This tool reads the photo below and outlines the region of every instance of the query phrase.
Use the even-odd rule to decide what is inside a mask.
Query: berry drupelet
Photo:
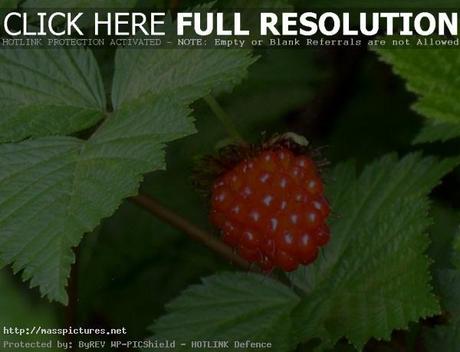
[[[248,261],[256,263],[265,271],[270,271],[276,266],[287,272],[295,270],[300,264],[308,265],[316,259],[319,249],[329,241],[330,232],[326,222],[330,211],[328,203],[324,196],[323,183],[313,158],[305,153],[297,153],[289,147],[292,143],[277,143],[253,152],[219,175],[212,185],[210,218],[212,223],[220,230],[224,242],[238,251],[239,255]]]

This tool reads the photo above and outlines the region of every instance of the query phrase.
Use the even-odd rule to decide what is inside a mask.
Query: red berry
[[[244,230],[241,236],[240,243],[240,244],[246,248],[251,249],[257,250],[259,249],[261,240],[259,235],[254,231],[250,230]]]
[[[320,197],[312,202],[313,205],[315,209],[321,213],[324,217],[327,217],[329,214],[330,210],[328,202],[322,197]]]
[[[261,250],[265,256],[271,259],[273,259],[276,253],[276,248],[274,239],[269,236],[267,236],[262,240]]]
[[[269,272],[273,269],[274,265],[272,260],[266,256],[264,256],[260,262],[259,263],[259,264],[263,271],[268,272]]]
[[[238,250],[239,255],[243,258],[247,260],[249,262],[260,262],[263,258],[259,250],[255,249],[250,249],[243,246],[240,246]]]
[[[276,265],[285,271],[289,272],[293,271],[298,268],[299,262],[296,257],[287,252],[283,250],[277,250],[275,261]]]
[[[297,236],[292,232],[288,230],[285,231],[278,234],[275,241],[276,248],[285,251],[289,253],[294,253],[297,243]]]
[[[210,220],[220,230],[225,243],[236,249],[243,258],[250,262],[257,262],[263,270],[270,271],[276,266],[285,271],[293,271],[301,264],[308,265],[316,259],[319,247],[323,246],[329,241],[330,233],[326,223],[330,208],[323,194],[323,184],[313,159],[306,155],[295,155],[287,146],[264,150],[256,155],[242,160],[216,180],[212,189]]]
[[[224,242],[230,246],[235,248],[236,247],[240,244],[242,235],[239,228],[235,226],[229,221],[225,221],[225,222],[222,227],[222,238]]]
[[[327,225],[323,225],[316,231],[314,235],[315,241],[319,246],[323,246],[328,243],[328,242],[330,238],[330,231]]]
[[[315,260],[317,256],[318,252],[318,246],[314,239],[312,235],[308,233],[302,233],[299,237],[298,245],[297,249],[298,253],[298,257],[301,263],[305,265],[309,264]]]

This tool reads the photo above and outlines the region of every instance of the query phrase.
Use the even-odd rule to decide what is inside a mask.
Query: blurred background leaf
[[[20,0],[4,0],[0,5],[0,9],[12,9],[16,8]]]
[[[419,95],[419,99],[413,107],[418,112],[431,120],[424,129],[415,142],[431,142],[437,139],[445,140],[449,138],[458,137],[460,120],[460,108],[458,104],[458,99],[460,88],[454,77],[458,76],[460,72],[460,49],[436,48],[425,49],[421,53],[420,49],[392,49],[377,49],[383,60],[391,64],[395,72],[407,80],[407,89]],[[450,132],[443,134],[439,132]]]
[[[439,295],[443,310],[443,321],[441,321],[441,325],[428,327],[424,328],[424,338],[429,352],[441,351],[450,352],[455,352],[460,344],[460,249],[459,245],[460,241],[460,221],[458,212],[448,208],[443,208],[437,207],[436,210],[435,222],[431,229],[432,243],[430,253],[435,260],[434,265],[435,286],[437,294]]]
[[[26,0],[22,5],[23,8],[59,8],[76,9],[80,8],[82,9],[95,8],[93,9],[102,8],[129,8],[133,7],[137,4],[138,0],[62,0],[58,1],[52,0]]]
[[[55,328],[59,326],[59,321],[56,317],[56,308],[52,305],[36,299],[31,299],[30,295],[26,287],[25,287],[14,280],[10,272],[6,270],[0,270],[0,310],[1,314],[0,316],[2,327],[23,328],[41,327],[46,328]],[[10,335],[4,335],[4,340],[20,342],[20,341],[29,342],[39,341],[46,342],[50,340],[56,341],[56,337],[51,337],[44,335],[26,335],[20,336],[12,334]],[[54,347],[51,351],[58,351]]]

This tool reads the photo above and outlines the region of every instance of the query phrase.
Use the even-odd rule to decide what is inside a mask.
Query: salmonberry
[[[228,170],[224,170],[214,182],[212,188],[210,217],[212,222],[221,232],[223,240],[230,246],[236,249],[239,254],[248,261],[258,263],[263,270],[269,271],[276,267],[288,272],[296,269],[299,264],[308,265],[316,259],[319,248],[329,241],[330,233],[326,220],[329,214],[329,205],[324,196],[323,183],[315,163],[308,154],[297,153],[282,143],[254,151],[233,164]]]

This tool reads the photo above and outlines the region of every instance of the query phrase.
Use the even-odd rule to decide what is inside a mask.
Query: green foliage
[[[105,106],[105,97],[102,82],[97,64],[91,52],[84,49],[43,49],[13,50],[0,50],[0,107],[2,111],[2,117],[0,121],[0,142],[18,141],[28,137],[64,134],[69,134],[90,127],[103,117]]]
[[[304,338],[320,337],[325,345],[331,346],[343,335],[359,349],[372,337],[379,339],[389,339],[392,330],[406,328],[409,322],[438,313],[439,307],[430,287],[429,261],[424,254],[429,242],[424,232],[431,221],[427,214],[428,206],[426,195],[442,176],[456,164],[458,160],[439,161],[432,158],[422,158],[417,154],[411,154],[399,161],[393,156],[388,156],[366,167],[361,176],[357,177],[354,165],[348,164],[337,167],[329,178],[341,181],[330,184],[329,191],[332,206],[337,218],[331,221],[332,240],[322,254],[321,259],[306,269],[301,269],[293,275],[293,281],[307,292],[307,297],[296,311],[298,318],[297,332]]]
[[[440,294],[441,295],[444,308],[448,313],[452,320],[460,322],[460,268],[456,267],[458,268],[452,269],[446,269],[442,270],[437,273],[437,283]]]
[[[201,244],[191,240],[182,232],[162,222],[129,202],[125,202],[111,218],[106,220],[96,232],[85,237],[80,246],[79,255],[79,276],[85,278],[79,282],[79,309],[82,321],[94,320],[94,312],[111,326],[125,326],[128,330],[131,338],[144,339],[146,332],[146,327],[152,323],[152,317],[156,317],[164,312],[164,305],[173,297],[177,296],[187,285],[213,273],[218,270],[232,267]],[[156,198],[191,221],[199,221],[202,209],[199,205],[200,199],[195,193],[196,198],[191,198],[190,190],[186,187],[187,176],[174,175],[176,170],[170,168],[168,162],[168,172],[156,172],[151,177],[151,187],[163,190],[154,192]],[[158,176],[167,173],[171,178],[170,183],[157,183]],[[146,185],[144,181],[143,192],[151,194],[153,190],[145,190]],[[171,192],[174,185],[176,193]]]
[[[363,9],[372,7],[376,9],[385,9],[385,8],[393,10],[396,8],[404,9],[405,8],[415,9],[420,8],[425,9],[430,6],[432,6],[432,2],[429,0],[412,0],[404,2],[397,0],[383,0],[376,3],[369,0],[313,0],[308,3],[309,7],[314,7],[323,9],[336,8],[341,8],[350,11],[350,9]],[[437,8],[442,8],[457,7],[458,4],[457,0],[439,0],[436,4]],[[300,7],[305,6],[305,2],[302,0],[292,0],[292,2]]]
[[[127,202],[109,219],[104,221],[97,233],[85,237],[80,248],[79,266],[81,274],[85,279],[79,283],[79,309],[85,319],[91,319],[95,312],[113,326],[125,325],[132,336],[141,339],[145,336],[145,327],[164,312],[163,306],[190,284],[221,270],[229,270],[233,266],[200,244],[190,240],[184,233],[160,221]],[[324,70],[315,67],[313,61],[315,50],[273,50],[264,53],[259,60],[249,67],[248,77],[232,93],[219,96],[218,100],[229,114],[237,121],[240,132],[250,139],[258,139],[262,130],[276,130],[283,122],[280,116],[304,104],[306,97],[310,97],[316,84],[324,74]],[[196,122],[198,133],[168,144],[167,170],[149,174],[142,183],[142,192],[153,196],[166,206],[200,227],[212,231],[209,225],[206,204],[191,184],[189,175],[193,165],[193,156],[208,153],[225,135],[225,131],[203,102],[194,104],[194,115],[199,117]],[[282,62],[291,62],[286,67]]]
[[[458,230],[453,240],[453,244],[452,246],[453,250],[452,261],[453,266],[457,268],[458,269],[460,269],[460,233]]]
[[[19,0],[4,0],[0,5],[0,9],[12,9],[16,8],[19,2]]]
[[[452,211],[443,210],[443,212],[438,208],[436,212],[436,221],[431,230],[432,243],[429,254],[435,260],[434,267],[436,289],[438,294],[441,298],[443,308],[448,315],[454,320],[460,320],[460,249],[459,245],[460,241],[460,232],[459,227],[458,214]],[[457,220],[454,226],[452,218]]]
[[[15,271],[24,270],[23,279],[31,279],[31,286],[41,286],[41,292],[54,300],[66,302],[65,284],[74,258],[71,248],[78,244],[83,233],[92,231],[101,219],[112,214],[124,198],[135,194],[143,173],[164,168],[163,144],[194,132],[194,128],[186,109],[174,104],[168,97],[138,102],[118,111],[87,141],[66,137],[50,137],[14,144],[0,145],[0,163],[2,167],[0,175],[0,193],[5,195],[0,206],[1,224],[0,254],[4,261],[14,264]]]
[[[460,345],[460,322],[455,324],[447,327],[443,326],[438,327],[429,332],[425,338],[426,347],[428,352],[457,352]]]
[[[406,328],[408,323],[439,313],[439,306],[430,286],[429,261],[425,254],[429,242],[425,232],[429,224],[427,194],[438,182],[440,178],[457,164],[458,160],[439,161],[433,158],[423,158],[418,154],[413,154],[399,160],[394,156],[388,156],[368,166],[358,178],[353,164],[338,165],[330,175],[329,195],[336,217],[332,223],[332,241],[313,265],[299,270],[291,276],[292,282],[306,294],[292,312],[292,326],[294,343],[318,337],[322,340],[322,348],[332,347],[341,337],[347,337],[359,350],[371,338],[387,339],[394,329]],[[201,307],[205,299],[196,297],[194,288],[183,294],[179,300],[170,306],[169,313],[155,325],[156,337],[174,336],[185,341],[193,335],[200,336],[199,331],[191,330],[188,322],[202,321],[207,314],[190,308]],[[207,326],[218,326],[222,323],[228,329],[247,330],[244,320],[240,329],[237,323],[224,324],[234,302],[224,302],[212,306],[217,310],[212,314],[214,325],[207,321]],[[262,300],[268,293],[258,289],[252,292]],[[243,281],[252,280],[254,286],[261,277],[250,275]],[[224,332],[218,331],[217,336],[225,338]],[[215,292],[209,295],[219,297]],[[235,285],[240,281],[233,279]],[[235,337],[226,330],[230,337]]]
[[[196,132],[186,104],[221,87],[229,89],[243,78],[247,68],[253,61],[248,52],[235,52],[230,61],[223,60],[223,51],[213,50],[202,51],[198,61],[194,51],[169,51],[170,59],[174,59],[174,69],[166,72],[163,78],[141,73],[149,66],[139,58],[144,57],[151,67],[165,69],[166,62],[152,50],[137,51],[120,49],[117,56],[114,84],[115,110],[88,140],[66,137],[45,137],[13,144],[0,144],[0,193],[4,196],[0,204],[0,257],[5,264],[12,263],[15,271],[23,270],[24,280],[31,280],[31,287],[39,286],[42,294],[66,304],[65,284],[74,259],[72,248],[76,246],[84,233],[92,231],[104,217],[110,216],[118,207],[123,198],[135,195],[143,174],[165,167],[163,150],[165,143]],[[51,130],[45,129],[61,116],[70,114],[68,110],[63,111],[58,105],[73,98],[81,105],[92,97],[102,109],[105,105],[99,71],[88,51],[76,51],[74,55],[57,49],[56,56],[65,58],[64,63],[80,62],[84,69],[75,64],[75,69],[69,73],[50,57],[51,52],[41,51],[37,58],[11,50],[3,56],[9,57],[7,67],[27,83],[29,78],[23,73],[25,62],[34,67],[33,72],[42,70],[48,74],[39,73],[29,82],[29,86],[16,84],[13,90],[2,89],[0,99],[8,102],[14,96],[28,98],[23,102],[36,101],[39,92],[45,90],[46,100],[24,112],[22,105],[11,111],[20,111],[19,118],[29,118],[32,111],[40,116],[40,128],[33,125],[28,133],[20,131],[8,139],[15,140],[31,135],[68,133],[90,126],[96,119],[75,123],[75,128],[69,128],[69,123],[59,124]],[[72,85],[64,85],[54,77],[76,78]],[[191,74],[184,88],[182,75],[187,72]],[[201,73],[209,75],[193,75],[194,71]],[[38,86],[29,93],[32,84]],[[19,58],[13,63],[12,56]],[[189,70],[192,61],[194,70]],[[19,126],[28,126],[23,121]],[[55,93],[50,98],[48,92]]]
[[[54,326],[57,324],[52,307],[32,302],[24,291],[11,280],[11,275],[3,270],[0,273],[0,307],[2,328],[7,327],[30,328],[34,326],[44,326],[42,327]],[[21,336],[12,334],[7,336],[8,341],[26,342],[41,341],[49,341],[48,337],[37,335],[23,335]],[[50,350],[55,352],[55,349]]]
[[[298,297],[285,286],[267,277],[251,274],[226,273],[217,275],[204,279],[202,284],[193,286],[184,291],[180,297],[167,305],[168,314],[159,319],[153,327],[155,334],[155,339],[176,339],[178,343],[194,340],[207,339],[211,336],[213,340],[245,341],[249,339],[255,342],[272,342],[274,350],[281,352],[290,350],[292,346],[289,335],[291,326],[290,313],[299,301]],[[189,345],[180,350],[194,350]],[[230,351],[242,349],[230,348]]]
[[[146,174],[142,188],[182,215],[208,230],[206,209],[187,180],[194,155],[208,153],[225,135],[202,102],[193,104],[200,134],[171,143],[196,131],[189,104],[208,94],[218,95],[225,110],[236,119],[244,135],[254,140],[264,131],[280,131],[294,128],[310,132],[308,137],[335,147],[334,159],[342,160],[354,155],[360,163],[392,149],[404,153],[418,122],[414,113],[401,124],[399,120],[407,116],[405,91],[382,84],[385,77],[368,75],[382,67],[370,56],[356,83],[360,90],[350,95],[346,108],[326,120],[333,133],[309,130],[309,123],[299,113],[320,102],[322,90],[315,85],[336,83],[324,67],[331,62],[318,63],[316,50],[260,50],[261,58],[249,71],[249,80],[233,93],[232,88],[245,78],[248,67],[256,61],[249,50],[148,50],[122,49],[115,52],[103,49],[97,52],[100,69],[90,50],[1,50],[0,59],[0,266],[10,265],[51,299],[67,302],[65,287],[74,255],[72,250],[89,231],[79,258],[78,312],[81,325],[102,321],[107,326],[127,325],[131,337],[144,338],[146,321],[162,313],[162,305],[190,283],[229,265],[179,232],[122,200],[136,193]],[[152,326],[155,338],[181,341],[212,339],[271,341],[276,351],[292,351],[298,342],[302,351],[314,346],[319,350],[349,351],[362,348],[369,339],[387,339],[394,330],[415,326],[422,331],[429,351],[457,351],[459,342],[460,240],[453,240],[459,213],[434,207],[431,246],[426,233],[431,223],[427,194],[459,160],[443,160],[411,154],[399,160],[393,154],[369,165],[360,174],[352,163],[340,164],[328,176],[327,190],[334,212],[331,218],[332,239],[315,264],[289,275],[293,284],[286,286],[264,275],[228,273],[211,276],[186,290],[166,307],[167,313]],[[443,141],[460,136],[457,74],[458,50],[381,50],[379,51],[421,99],[414,109],[429,118],[415,142]],[[14,325],[39,323],[49,327],[57,326],[49,307],[36,306],[4,275],[0,274],[0,312],[4,323]],[[26,0],[22,7],[132,7],[137,1],[102,1],[73,0],[61,2]],[[442,312],[445,323],[440,326],[420,329],[418,320]],[[165,169],[165,144],[169,145],[168,171],[148,175],[152,171]],[[393,351],[390,343],[377,346],[378,351]],[[419,0],[410,6],[423,6],[427,0]],[[17,6],[17,1],[9,1],[2,6]],[[271,2],[284,8],[285,0]],[[100,222],[115,212],[113,219]],[[386,0],[379,7],[392,6]]]
[[[116,65],[125,69],[115,72],[113,91],[113,106],[116,108],[123,104],[146,94],[156,95],[161,94],[167,94],[175,97],[181,101],[189,103],[205,95],[223,90],[227,91],[241,82],[247,73],[247,67],[254,62],[250,50],[171,49],[157,50],[152,51],[143,49],[118,50],[116,58]]]
[[[445,205],[435,203],[432,208],[431,213],[435,223],[429,228],[431,244],[428,253],[434,262],[432,267],[434,271],[441,269],[452,268],[453,257],[450,255],[455,244],[455,239],[458,238],[458,230],[460,222],[460,213],[455,209],[450,208]]]
[[[225,9],[268,9],[291,9],[293,8],[292,4],[292,0],[253,0],[249,2],[244,0],[234,0],[230,2],[229,1],[221,0],[217,5]]]
[[[440,123],[429,121],[425,125],[417,136],[414,140],[414,144],[423,143],[430,143],[438,141],[444,142],[451,139],[456,138],[460,136],[460,124],[454,123]]]
[[[436,283],[439,296],[440,295],[444,313],[448,319],[447,325],[437,326],[427,330],[424,337],[426,342],[428,351],[431,352],[438,351],[453,352],[457,351],[460,344],[460,253],[460,249],[458,245],[460,237],[460,232],[457,231],[455,237],[451,243],[451,250],[445,252],[446,257],[450,259],[450,265],[436,271]]]
[[[54,8],[75,9],[82,8],[80,9],[96,8],[130,8],[135,6],[138,0],[62,0],[58,1],[52,0],[26,0],[22,6],[25,8]]]
[[[282,123],[282,117],[294,110],[303,107],[306,100],[312,99],[315,86],[319,81],[327,76],[324,69],[315,66],[314,59],[316,52],[312,50],[288,49],[290,50],[274,50],[261,52],[260,59],[252,66],[248,76],[248,80],[229,95],[223,95],[221,99],[227,112],[236,119],[241,129],[247,134],[251,132],[256,133],[256,137],[260,136],[261,131],[279,130]],[[284,64],[289,61],[289,65]]]
[[[459,61],[460,57],[460,51],[456,49],[428,49],[424,50],[408,49],[379,49],[377,50],[385,62],[392,64],[394,71],[407,80],[407,86],[410,91],[416,93],[421,97],[413,107],[419,113],[432,120],[422,131],[416,142],[431,142],[437,140],[445,140],[460,136],[460,106],[458,102],[458,96],[460,92],[460,87],[453,77],[457,77],[460,71]]]
[[[327,145],[326,154],[327,159],[334,163],[353,158],[361,166],[388,152],[396,150],[402,155],[412,150],[411,141],[420,128],[420,117],[408,107],[414,98],[405,91],[403,84],[397,84],[396,79],[388,77],[388,71],[385,64],[376,60],[374,55],[368,54],[363,60],[360,70],[354,74],[351,83],[348,79],[344,84],[347,90],[346,96],[349,97],[343,107],[338,113],[337,118],[333,120],[328,116],[324,116],[323,127],[331,130],[325,142],[319,142]],[[357,144],[351,141],[360,141]],[[328,104],[334,105],[335,101]]]

